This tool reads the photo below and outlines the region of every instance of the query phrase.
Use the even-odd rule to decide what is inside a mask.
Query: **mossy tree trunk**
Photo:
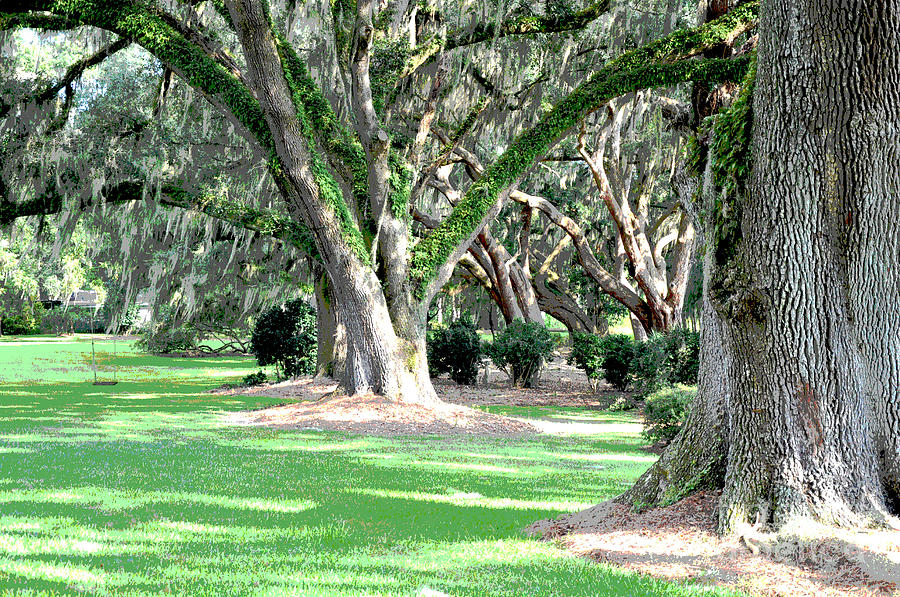
[[[750,84],[727,114],[719,117],[711,144],[709,178],[713,210],[707,247],[707,298],[718,313],[728,384],[712,391],[704,384],[715,365],[704,345],[703,373],[697,407],[669,450],[625,497],[649,504],[674,499],[697,487],[721,487],[720,530],[731,533],[757,523],[778,527],[794,519],[808,518],[839,525],[896,524],[900,442],[900,344],[896,332],[900,317],[896,303],[900,285],[898,262],[900,203],[900,141],[894,128],[900,119],[900,2],[883,0],[860,6],[769,0],[763,7],[755,88]]]
[[[740,207],[742,238],[724,273],[737,283],[723,287],[737,373],[729,416],[732,431],[720,522],[725,530],[758,517],[779,524],[801,515],[841,524],[858,524],[884,518],[886,494],[897,499],[897,450],[900,445],[900,343],[897,338],[898,254],[900,203],[900,138],[896,133],[900,112],[900,1],[878,0],[861,5],[769,0],[761,17],[757,83],[754,98],[753,172]]]

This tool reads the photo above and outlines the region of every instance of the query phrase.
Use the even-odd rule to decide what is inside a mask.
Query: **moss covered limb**
[[[517,35],[559,33],[584,29],[589,24],[608,11],[611,4],[610,0],[600,0],[579,11],[567,14],[542,16],[537,15],[514,17],[501,22],[481,23],[449,32],[444,41],[432,39],[420,45],[411,52],[401,77],[406,77],[424,65],[430,63],[442,51],[447,51],[505,37]]]
[[[227,194],[210,189],[198,194],[189,192],[176,185],[168,185],[161,188],[160,204],[193,210],[237,227],[249,230],[287,242],[312,257],[319,256],[314,241],[308,229],[285,215],[272,210],[256,208],[242,204],[228,197]],[[108,197],[108,201],[114,200]]]
[[[360,218],[359,224],[361,228],[371,229],[373,225],[369,210],[368,173],[365,153],[356,135],[340,122],[331,105],[309,73],[307,68],[294,49],[283,36],[278,35],[278,50],[294,94],[294,100],[304,111],[312,133],[333,168],[349,187],[353,195]]]
[[[351,164],[359,158],[352,145],[343,143],[338,125],[330,106],[310,77],[294,51],[283,38],[275,36],[276,47],[300,127],[300,132],[306,141],[309,160],[309,170],[318,189],[319,199],[334,212],[345,242],[364,262],[368,261],[367,244],[358,224],[345,200],[339,185],[327,167],[319,149],[318,139],[351,160]],[[349,173],[349,185],[356,196],[367,197],[368,193],[364,180],[357,181],[352,168]],[[360,165],[365,170],[365,161]]]
[[[286,242],[315,258],[317,253],[313,240],[306,227],[293,221],[285,215],[272,210],[250,207],[228,197],[225,193],[208,188],[200,193],[190,192],[177,185],[163,185],[160,191],[159,201],[162,205],[195,211],[204,214],[236,227],[257,232]],[[28,201],[16,203],[0,200],[0,225],[6,225],[19,218],[34,216],[43,216],[61,213],[65,207],[62,194],[55,187]],[[145,182],[129,180],[111,184],[103,188],[99,194],[100,202],[109,205],[129,203],[146,200]],[[82,210],[88,210],[96,204],[93,200],[83,200],[77,207]]]
[[[423,299],[434,293],[451,273],[455,262],[486,220],[496,212],[505,192],[522,178],[537,160],[543,156],[564,134],[592,111],[597,109],[610,99],[629,92],[650,87],[665,86],[689,80],[713,82],[741,80],[748,66],[747,59],[688,61],[683,60],[734,37],[751,26],[757,16],[758,2],[745,3],[719,19],[689,30],[681,30],[612,60],[560,102],[533,127],[519,136],[478,182],[472,185],[459,205],[447,219],[414,248],[410,272],[417,294]]]
[[[0,30],[12,30],[22,28],[27,28],[52,31],[61,31],[73,29],[82,25],[78,22],[60,15],[48,14],[10,13],[0,12]]]
[[[29,200],[18,202],[9,201],[8,197],[0,196],[0,226],[5,226],[11,223],[18,218],[41,215],[47,215],[59,213],[62,209],[62,196],[54,190],[43,193]]]
[[[517,17],[498,23],[493,22],[481,24],[475,26],[454,31],[448,34],[445,49],[451,49],[471,45],[513,35],[548,33],[556,33],[581,30],[609,10],[611,2],[607,0],[600,0],[579,11],[567,14],[544,16],[536,15]]]
[[[743,246],[741,229],[742,211],[742,199],[746,194],[753,160],[752,151],[752,134],[754,117],[753,100],[756,72],[755,55],[754,60],[744,80],[740,93],[732,105],[715,118],[708,153],[708,170],[714,194],[714,198],[708,216],[710,223],[709,245],[716,266],[710,284],[710,292],[715,306],[728,316],[738,316],[746,306],[755,303],[739,300],[747,293],[747,276],[739,258]]]
[[[423,298],[435,292],[450,274],[454,262],[485,222],[496,213],[510,188],[519,182],[537,160],[541,158],[564,134],[592,111],[597,109],[610,99],[635,90],[661,86],[670,86],[684,81],[697,80],[712,82],[741,80],[748,66],[747,59],[727,60],[694,60],[666,63],[655,61],[672,56],[679,59],[697,48],[689,42],[704,45],[729,35],[736,28],[743,27],[743,21],[732,20],[729,27],[721,27],[717,35],[711,35],[708,26],[693,30],[693,36],[678,35],[676,40],[666,38],[630,53],[609,64],[560,102],[535,126],[519,136],[496,162],[489,167],[482,177],[470,187],[462,201],[446,220],[416,246],[412,258],[411,276],[419,296]]]

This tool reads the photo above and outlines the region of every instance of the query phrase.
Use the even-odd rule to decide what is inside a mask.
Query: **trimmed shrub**
[[[451,378],[459,384],[470,385],[475,383],[482,358],[481,343],[474,323],[464,319],[452,321],[448,327],[429,331],[427,341],[429,372],[433,377],[447,372]]]
[[[266,373],[261,370],[260,371],[246,375],[242,380],[242,384],[241,385],[250,387],[251,386],[256,386],[261,385],[267,382],[267,377]]]
[[[698,381],[700,341],[700,334],[679,327],[663,334],[652,334],[645,343],[637,345],[632,369],[635,380],[635,389],[639,394],[648,395],[666,385],[677,384],[696,385]]]
[[[627,389],[632,380],[632,363],[634,356],[636,343],[631,336],[615,334],[601,337],[598,346],[600,365],[604,379],[615,388],[623,391]]]
[[[275,364],[278,378],[294,377],[301,375],[311,375],[315,373],[317,346],[316,311],[302,300],[298,299],[287,303],[282,307],[274,307],[264,312],[257,321],[251,339],[251,352],[255,355],[260,366]]]
[[[633,398],[626,394],[622,394],[615,398],[615,400],[606,407],[606,410],[613,412],[621,412],[630,411],[636,408],[638,405]]]
[[[696,385],[698,382],[700,362],[700,333],[691,331],[684,328],[676,328],[666,334],[666,344],[665,351],[667,355],[667,366],[669,373],[668,382],[690,385]]]
[[[601,337],[589,334],[573,334],[573,350],[569,360],[583,370],[594,387],[601,376],[620,391],[630,387],[639,395],[647,395],[669,384],[677,383],[695,385],[699,374],[699,333],[681,329],[675,329],[665,334],[653,334],[644,343],[636,342],[629,335],[611,335]]]
[[[574,364],[583,370],[587,376],[593,391],[598,389],[599,381],[603,378],[602,357],[600,348],[602,340],[601,336],[587,333],[575,332],[572,336],[573,349],[568,359],[569,365]]]
[[[497,335],[493,343],[488,345],[486,351],[496,366],[506,372],[515,387],[534,387],[538,375],[545,359],[549,357],[555,345],[554,341],[550,333],[542,323],[515,320]]]
[[[644,420],[645,428],[642,435],[649,441],[655,443],[661,441],[668,443],[676,436],[689,412],[692,401],[698,388],[679,384],[660,389],[647,396],[645,400],[644,411]]]
[[[653,333],[643,342],[635,342],[633,355],[631,363],[632,389],[638,394],[642,396],[648,395],[662,387],[668,382],[669,371],[667,365],[668,360],[666,352],[666,335],[658,333]]]

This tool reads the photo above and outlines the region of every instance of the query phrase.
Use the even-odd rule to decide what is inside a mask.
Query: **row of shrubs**
[[[588,334],[576,334],[573,338],[573,349],[570,360],[582,369],[594,385],[602,378],[619,390],[633,389],[638,400],[643,400],[644,437],[651,442],[669,442],[675,437],[689,412],[699,374],[700,333],[677,328],[665,333],[652,334],[645,342],[638,342],[626,335],[610,335],[601,337]]]
[[[696,385],[699,371],[699,334],[679,327],[666,333],[653,334],[644,342],[635,341],[631,336],[623,335],[598,336],[590,334],[574,334],[570,363],[574,363],[585,372],[589,380],[596,384],[602,378],[619,390],[633,389],[639,396],[646,396],[664,386],[674,384]]]
[[[445,373],[457,383],[468,385],[475,383],[479,371],[485,358],[490,358],[497,367],[507,373],[513,384],[518,387],[532,387],[541,368],[556,346],[556,342],[545,326],[537,322],[513,321],[494,337],[494,342],[481,341],[474,323],[465,319],[452,321],[449,326],[430,330],[427,337],[429,372],[433,377]]]

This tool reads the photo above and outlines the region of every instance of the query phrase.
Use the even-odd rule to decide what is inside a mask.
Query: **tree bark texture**
[[[752,170],[742,183],[739,164],[729,164],[729,142],[715,144],[723,151],[709,157],[738,181],[734,186],[715,179],[706,189],[715,222],[707,234],[707,277],[704,340],[701,380],[707,380],[716,362],[710,361],[710,305],[715,307],[721,324],[726,386],[711,394],[703,384],[687,425],[663,457],[627,496],[654,504],[684,493],[672,490],[673,483],[700,477],[708,463],[725,465],[718,525],[723,532],[740,532],[745,525],[762,524],[778,527],[794,519],[809,518],[837,525],[896,524],[900,491],[900,311],[897,307],[900,290],[900,136],[896,135],[900,116],[900,1],[881,0],[861,6],[825,2],[769,0],[762,10],[755,92],[752,97]],[[717,461],[706,454],[710,445],[727,452]]]
[[[855,524],[884,517],[886,489],[896,500],[900,366],[898,338],[898,219],[900,212],[900,138],[896,132],[900,99],[900,1],[880,0],[862,5],[805,1],[769,0],[761,16],[753,146],[755,160],[748,194],[742,206],[743,247],[729,267],[737,283],[728,305],[736,374],[730,425],[733,430],[721,516],[723,529],[760,518],[777,524],[805,515],[837,524]]]
[[[374,272],[354,250],[334,210],[330,209],[323,197],[322,180],[317,178],[310,164],[315,161],[302,134],[265,10],[261,4],[247,0],[236,0],[228,5],[246,60],[249,77],[274,140],[275,147],[284,164],[284,179],[279,186],[295,213],[303,219],[313,234],[326,271],[329,277],[338,325],[342,325],[347,337],[347,355],[345,373],[339,381],[350,394],[374,392],[397,400],[428,403],[438,400],[428,377],[425,358],[424,325],[412,338],[400,338],[395,331],[381,285]],[[403,327],[417,332],[415,322],[398,322]]]

